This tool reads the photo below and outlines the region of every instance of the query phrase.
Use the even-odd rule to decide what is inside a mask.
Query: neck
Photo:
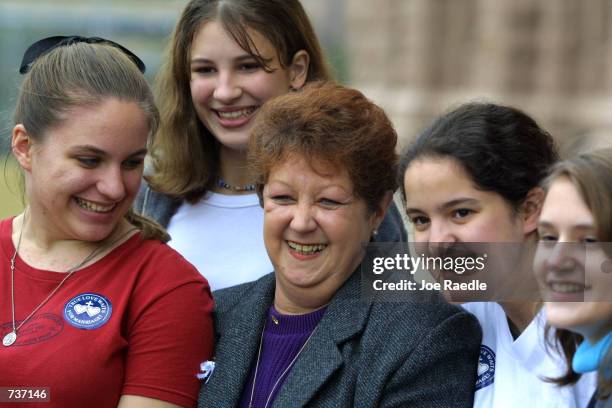
[[[612,318],[608,319],[601,320],[595,323],[591,323],[587,325],[582,326],[572,327],[571,330],[582,335],[590,344],[594,344],[612,333]],[[597,308],[601,304],[593,302],[594,303],[588,302],[587,304],[595,305],[591,307]]]
[[[311,288],[304,288],[294,287],[284,284],[277,274],[274,301],[274,307],[280,313],[287,315],[300,315],[313,312],[327,305],[335,293],[335,290],[331,290],[324,288],[313,287]]]
[[[587,337],[586,338],[590,344],[594,345],[603,340],[607,342],[612,348],[612,330],[609,330],[609,331],[601,333],[593,334]]]
[[[227,183],[232,186],[238,186],[242,187],[252,183],[253,182],[248,173],[247,164],[247,152],[245,151],[231,149],[221,146],[220,151],[220,160],[219,175]],[[254,191],[237,191],[224,188],[215,185],[212,190],[219,193],[230,195],[252,194]]]
[[[531,322],[539,309],[539,303],[535,302],[498,302],[504,311],[510,323],[514,326],[513,335],[515,338],[522,333]]]
[[[126,240],[132,235],[128,232],[133,228],[127,221],[122,220],[111,234],[101,241],[92,242],[75,239],[60,239],[49,233],[32,215],[30,210],[26,209],[27,213],[24,225],[24,214],[17,216],[13,221],[12,240],[20,258],[31,267],[51,271],[64,272],[75,266],[97,248],[101,249],[100,253],[88,263],[88,265],[99,259]]]
[[[295,302],[288,299],[283,296],[276,293],[274,301],[274,308],[280,313],[286,315],[302,315],[310,313],[320,309],[328,304],[329,300],[326,302],[323,300],[310,299],[308,302]]]
[[[341,274],[334,275],[323,281],[315,285],[306,287],[299,287],[286,282],[278,272],[276,272],[276,284],[274,300],[274,306],[279,313],[293,315],[310,313],[328,305],[331,300],[338,291],[352,274],[345,275]]]

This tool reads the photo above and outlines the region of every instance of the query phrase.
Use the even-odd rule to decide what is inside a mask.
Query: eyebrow
[[[94,146],[90,145],[77,145],[79,146],[74,146],[71,150],[74,152],[93,153],[102,156],[108,156],[108,153]],[[129,157],[142,155],[146,155],[148,149],[144,148],[130,154]]]
[[[595,226],[587,223],[588,224],[581,224],[573,225],[571,228],[574,230],[595,230]],[[538,226],[544,228],[555,229],[555,227],[553,223],[545,220],[544,221],[540,221],[538,222]]]
[[[479,203],[478,200],[470,198],[457,198],[442,204],[439,208],[439,210],[446,210],[455,207],[459,205],[464,205],[466,204],[471,205],[475,205]],[[422,210],[415,208],[406,207],[406,212],[422,212]]]
[[[244,54],[232,59],[236,62],[241,62],[255,60],[255,57],[247,53]],[[202,57],[198,57],[191,59],[190,63],[193,64],[203,63],[210,64],[214,64],[214,61],[210,59]]]
[[[282,185],[291,189],[295,189],[294,188],[290,183],[289,181],[286,181],[278,179],[273,179],[275,180],[270,180],[265,184],[270,184],[275,183],[282,184]],[[332,188],[337,188],[341,190],[345,193],[348,194],[352,194],[352,193],[342,186],[338,184],[334,184],[326,186],[319,190],[322,191]]]

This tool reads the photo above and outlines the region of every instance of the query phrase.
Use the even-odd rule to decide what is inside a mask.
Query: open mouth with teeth
[[[290,241],[286,241],[289,247],[294,251],[302,255],[311,255],[320,252],[327,247],[327,244],[301,244],[294,242]]]
[[[75,196],[74,200],[78,206],[88,211],[99,213],[109,213],[115,208],[116,204],[106,205],[101,205]]]
[[[236,120],[245,118],[250,116],[259,107],[254,106],[242,109],[230,111],[224,111],[214,110],[218,117],[225,120]]]
[[[569,282],[549,282],[549,286],[552,291],[559,293],[572,293],[570,294],[579,293],[584,293],[586,286],[582,284]]]

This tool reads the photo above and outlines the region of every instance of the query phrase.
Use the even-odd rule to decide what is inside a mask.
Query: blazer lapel
[[[370,303],[361,301],[360,297],[359,278],[359,268],[338,291],[328,306],[326,312],[316,328],[311,338],[294,365],[276,398],[273,407],[300,407],[306,405],[335,371],[342,367],[344,360],[340,348],[341,344],[362,332],[369,313]]]
[[[270,279],[266,279],[253,289],[251,293],[247,295],[247,300],[240,303],[240,307],[234,308],[229,311],[215,316],[217,320],[219,336],[214,360],[223,362],[223,365],[217,365],[207,384],[203,387],[204,401],[208,398],[222,406],[237,406],[252,363],[256,357],[258,350],[261,333],[264,326],[266,313],[272,302],[274,290],[274,276],[270,275]]]

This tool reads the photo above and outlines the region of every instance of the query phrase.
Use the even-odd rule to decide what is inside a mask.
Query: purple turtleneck
[[[325,313],[325,307],[316,311],[302,315],[288,315],[280,314],[272,305],[268,311],[263,336],[263,340],[252,401],[251,408],[264,408],[268,399],[268,408],[272,404],[289,373],[291,369],[290,367],[280,380],[279,378],[284,371],[289,366],[309,337]],[[255,373],[256,359],[252,364],[248,379],[242,392],[240,407],[248,408],[251,400],[251,395]],[[278,385],[273,386],[278,379]]]

